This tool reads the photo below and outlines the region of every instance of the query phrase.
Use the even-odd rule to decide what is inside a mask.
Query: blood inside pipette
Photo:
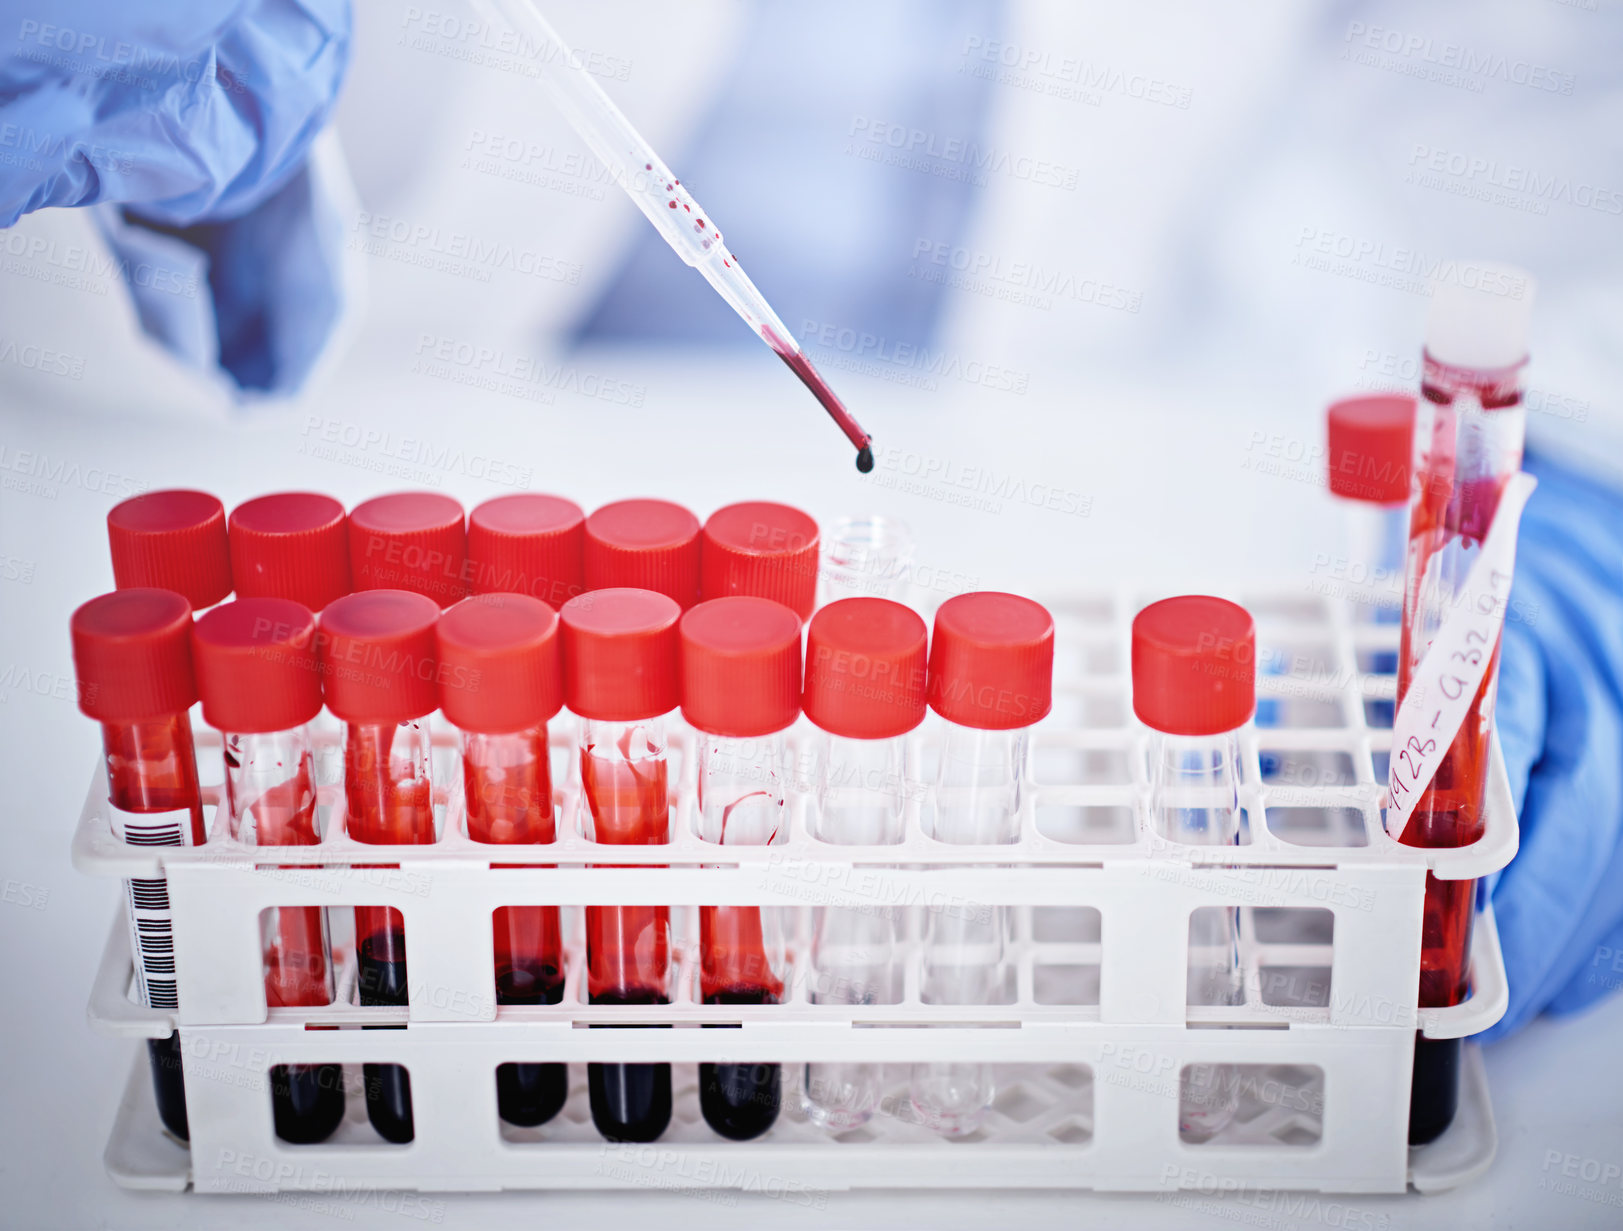
[[[770,326],[764,325],[760,328],[762,337],[818,400],[858,451],[857,467],[863,474],[873,470],[874,461],[871,446],[871,438],[849,412],[806,355],[787,340],[782,338]]]

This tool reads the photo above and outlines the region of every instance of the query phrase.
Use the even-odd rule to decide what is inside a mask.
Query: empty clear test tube
[[[560,613],[563,648],[565,704],[580,718],[581,829],[587,840],[606,846],[666,845],[669,841],[669,775],[666,718],[679,704],[679,605],[672,597],[648,589],[608,588],[589,591],[566,603]],[[638,904],[586,907],[587,994],[592,1004],[659,1005],[670,1002],[670,907]],[[592,1120],[605,1139],[645,1143],[657,1139],[669,1124],[673,1104],[669,1063],[614,1064],[593,1062],[587,1067]]]
[[[800,714],[801,624],[797,612],[769,598],[738,595],[701,602],[682,616],[681,627],[682,714],[697,733],[698,828],[702,841],[728,846],[767,846],[787,837],[785,732]],[[700,995],[704,1004],[779,1004],[784,992],[785,950],[779,909],[744,905],[700,906]],[[699,1065],[701,1110],[708,1124],[723,1137],[746,1141],[765,1133],[777,1120],[781,1099],[781,1069],[776,1063],[703,1063]]]
[[[939,842],[960,845],[1003,845],[1017,841],[1030,726],[1047,715],[1051,707],[1055,625],[1048,611],[1032,600],[1006,593],[982,592],[955,596],[937,610],[927,672],[928,705],[944,720],[939,772],[924,811],[925,834]],[[953,1005],[991,1004],[1000,991],[1009,931],[1009,912],[1004,905],[965,901],[932,904],[927,913],[921,953],[921,993],[927,1003]],[[956,1062],[915,1064],[911,1082],[912,1103],[927,1125],[946,1136],[962,1136],[977,1129],[996,1092],[990,1065]]]
[[[101,724],[110,807],[115,836],[136,847],[199,845],[205,841],[200,791],[188,708],[197,700],[191,654],[191,606],[181,594],[165,589],[131,587],[90,600],[74,612],[70,624],[80,710]],[[140,998],[149,1008],[178,1009],[168,882],[162,876],[126,881],[132,955]],[[175,1136],[185,1141],[189,1134],[179,1034],[148,1040],[155,1099],[161,1123]]]
[[[884,598],[854,597],[832,603],[818,611],[809,624],[802,706],[814,728],[804,769],[813,796],[809,820],[813,836],[826,843],[861,847],[898,845],[904,839],[907,802],[916,791],[906,737],[924,718],[926,707],[927,631],[924,621],[909,608]],[[877,901],[817,908],[812,955],[816,977],[809,994],[816,1003],[855,1005],[894,1003],[900,995],[895,911],[888,903]],[[884,1094],[882,1065],[834,1061],[810,1063],[805,1068],[803,1104],[811,1121],[838,1135],[863,1125],[875,1112]]]
[[[468,837],[477,842],[521,846],[546,845],[555,841],[554,804],[549,761],[547,724],[562,706],[562,676],[557,614],[541,599],[518,593],[486,593],[464,600],[441,615],[437,628],[441,712],[460,733]],[[556,1004],[562,1000],[565,976],[558,906],[528,904],[501,906],[492,914],[495,994],[498,1005]],[[500,1118],[520,1126],[537,1126],[555,1117],[567,1098],[567,1066],[561,1063],[505,1062],[496,1071]],[[517,865],[492,863],[493,870]]]
[[[1154,733],[1150,750],[1150,827],[1168,841],[1200,846],[1236,845],[1240,835],[1238,731],[1251,717],[1255,706],[1255,638],[1253,620],[1245,609],[1227,600],[1206,596],[1183,596],[1154,603],[1140,611],[1133,621],[1131,657],[1134,713]],[[1239,945],[1239,915],[1236,907],[1211,906],[1198,909],[1190,920],[1188,1004],[1227,1005],[1243,1003],[1244,991]],[[1184,1141],[1203,1142],[1231,1123],[1238,1106],[1238,1087],[1233,1066],[1198,1062],[1184,1067],[1180,1081],[1179,1128]]]
[[[435,624],[441,610],[434,599],[404,590],[378,589],[357,592],[330,603],[319,619],[319,636],[326,706],[344,723],[344,790],[347,836],[360,843],[388,845],[433,844],[436,840],[432,793],[431,740],[426,719],[438,706]],[[358,994],[362,1006],[405,1006],[410,1003],[403,914],[393,907],[359,906],[354,909]],[[363,1067],[369,1121],[382,1137],[397,1144],[413,1140],[414,1128],[409,1072],[399,1064],[368,1063]]]
[[[222,733],[227,821],[232,838],[251,846],[308,846],[320,843],[310,723],[322,709],[322,691],[315,646],[315,619],[305,606],[283,598],[249,598],[223,604],[200,617],[193,630],[193,656],[204,720]],[[273,1007],[319,1007],[332,1003],[334,984],[326,911],[320,906],[280,905],[263,912],[262,947],[267,1005]],[[279,1138],[302,1145],[326,1140],[344,1118],[341,1065],[282,1065],[269,1069],[274,1128]]]

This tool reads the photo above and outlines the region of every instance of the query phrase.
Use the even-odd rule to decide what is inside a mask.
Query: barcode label
[[[131,953],[135,961],[137,988],[142,1003],[149,1008],[178,1009],[172,912],[165,878],[131,878],[126,884]],[[187,810],[140,814],[110,807],[114,833],[129,845],[146,847],[190,845],[191,813]]]

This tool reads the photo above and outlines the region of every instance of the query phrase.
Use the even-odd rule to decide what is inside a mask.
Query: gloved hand
[[[1572,1012],[1623,985],[1623,493],[1534,455],[1524,465],[1540,482],[1523,515],[1510,608],[1504,632],[1496,719],[1521,824],[1520,852],[1500,878],[1492,894],[1509,977],[1510,1007],[1501,1022],[1481,1037],[1487,1040],[1514,1032],[1541,1011]]]
[[[55,0],[48,6],[0,1],[0,228],[43,207],[94,205],[147,332],[190,362],[223,366],[242,389],[290,392],[308,375],[341,308],[336,260],[342,223],[324,203],[306,156],[331,112],[350,52],[349,0]]]

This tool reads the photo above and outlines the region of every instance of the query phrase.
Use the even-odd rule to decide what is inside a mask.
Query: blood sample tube
[[[325,703],[344,725],[344,777],[348,835],[357,842],[373,844],[431,844],[436,840],[431,788],[431,742],[426,718],[438,704],[435,626],[440,610],[432,598],[401,590],[364,590],[333,601],[323,612],[318,623]],[[404,919],[394,907],[356,907],[354,914],[360,1004],[406,1006],[409,1002]],[[409,1142],[414,1134],[409,1073],[395,1064],[366,1064],[364,1070],[368,1116],[374,1128],[389,1142]]]
[[[116,588],[147,587],[172,590],[185,596],[194,611],[201,611],[223,600],[233,589],[225,512],[219,499],[202,491],[176,489],[150,492],[122,501],[108,513],[107,524]]]
[[[308,725],[322,707],[321,677],[316,657],[314,617],[303,604],[279,598],[248,598],[220,605],[198,619],[192,633],[193,659],[205,722],[222,732],[228,826],[232,837],[250,846],[299,846],[319,844],[312,742]],[[281,906],[263,912],[262,940],[266,997],[270,1007],[317,1007],[333,1002],[334,985],[325,909],[318,906]],[[302,1145],[326,1140],[344,1119],[342,1070],[338,1064],[274,1065],[269,1071],[275,1132],[284,1140]]]
[[[825,842],[861,846],[895,845],[903,841],[905,812],[912,776],[905,735],[920,725],[926,711],[927,628],[911,609],[883,598],[855,597],[834,602],[816,612],[809,625],[802,706],[816,730],[811,739],[809,774],[814,803],[811,825],[815,837]],[[830,907],[819,908],[812,951],[818,979],[810,995],[818,1003],[851,1004],[892,1003],[895,997],[895,919],[888,908]],[[810,1120],[834,1134],[858,1128],[870,1118],[884,1094],[882,1065],[822,1061],[805,1066],[804,1104]]]
[[[1344,506],[1347,529],[1345,568],[1351,612],[1357,623],[1396,625],[1400,619],[1409,516],[1410,481],[1416,398],[1407,394],[1383,394],[1341,400],[1330,405],[1327,414],[1329,488]],[[1367,669],[1378,674],[1396,673],[1397,653],[1378,649],[1366,659]],[[1373,719],[1378,726],[1391,726],[1394,703],[1381,699],[1371,703]]]
[[[1236,733],[1252,716],[1255,705],[1255,633],[1251,615],[1235,603],[1209,596],[1181,596],[1154,603],[1139,612],[1132,625],[1131,664],[1134,714],[1152,730],[1150,821],[1156,833],[1170,841],[1203,846],[1235,845],[1239,839],[1239,766]],[[1237,908],[1205,908],[1191,916],[1189,1002],[1224,1005],[1244,1002]],[[1179,1127],[1182,1139],[1196,1143],[1211,1139],[1235,1117],[1239,1091],[1232,1066],[1203,1063],[1185,1066],[1180,1081]]]
[[[801,684],[801,625],[798,613],[769,598],[738,595],[701,602],[680,620],[682,711],[689,724],[699,732],[697,774],[700,836],[704,841],[733,846],[769,846],[785,833],[785,731],[799,715]],[[700,908],[701,996],[705,1004],[777,1004],[782,999],[785,955],[779,910],[733,905]],[[778,1064],[700,1063],[701,1114],[717,1133],[732,1140],[748,1140],[767,1132],[777,1119],[781,1100],[781,1070]]]
[[[1486,265],[1475,288],[1447,282],[1436,287],[1429,317],[1414,438],[1416,497],[1411,512],[1397,692],[1400,710],[1421,661],[1449,614],[1467,598],[1467,581],[1510,478],[1520,470],[1525,430],[1522,383],[1533,282],[1523,270]],[[1477,841],[1484,833],[1483,811],[1500,646],[1496,640],[1466,715],[1429,784],[1423,789],[1399,841],[1418,847],[1457,847]],[[1457,1004],[1466,996],[1476,881],[1439,880],[1428,874],[1424,906],[1419,1006],[1439,1007]],[[1431,1040],[1417,1034],[1411,1100],[1410,1141],[1416,1145],[1436,1139],[1451,1123],[1457,1107],[1461,1039]]]
[[[586,519],[584,553],[585,584],[588,591],[619,587],[646,588],[671,597],[684,610],[699,601],[701,545],[699,521],[689,510],[671,502],[652,499],[634,499],[615,502],[597,509]]]
[[[167,590],[135,586],[93,599],[74,611],[70,626],[81,713],[101,723],[110,805],[115,836],[141,847],[199,845],[205,841],[194,745],[187,711],[197,698],[191,659],[191,607],[183,595]],[[158,877],[126,881],[132,949],[141,1001],[151,1008],[178,1009],[171,918],[166,880]],[[186,1141],[188,1128],[179,1033],[147,1041],[156,1103],[161,1122],[175,1136]]]
[[[468,568],[472,593],[517,592],[533,595],[556,610],[584,590],[584,512],[574,502],[555,496],[533,493],[518,493],[488,500],[473,509],[468,518]]]
[[[946,721],[939,775],[923,818],[928,836],[943,843],[985,845],[1015,843],[1030,726],[1051,711],[1054,624],[1047,610],[1029,599],[1005,593],[979,592],[952,597],[937,610],[927,676],[928,704]],[[997,993],[1009,929],[1006,907],[932,909],[927,916],[922,951],[922,992],[927,1003],[960,1005],[988,1004]],[[942,1135],[957,1136],[975,1131],[995,1093],[992,1069],[983,1064],[929,1062],[913,1066],[911,1100],[924,1122]]]
[[[467,595],[466,536],[462,506],[451,497],[431,492],[404,492],[373,498],[355,507],[348,517],[350,565],[354,590],[401,589],[433,598],[444,609]]]
[[[669,840],[669,794],[665,717],[679,704],[679,606],[672,598],[646,589],[613,588],[591,591],[567,602],[561,611],[566,706],[580,717],[581,825],[587,839],[605,845],[665,845]],[[656,1005],[669,1003],[669,907],[641,905],[586,907],[587,991],[592,1004]],[[672,1105],[670,1064],[591,1064],[588,1070],[591,1111],[600,1134],[612,1141],[645,1142],[657,1139],[669,1124]]]
[[[238,598],[282,598],[300,603],[318,613],[331,601],[351,592],[347,519],[342,504],[329,496],[307,492],[285,492],[258,497],[235,507],[228,520],[232,578]]]
[[[704,524],[701,537],[701,599],[709,600],[731,595],[751,595],[780,602],[792,609],[803,622],[810,618],[815,604],[819,554],[818,526],[810,516],[788,505],[754,500],[717,509]]]
[[[460,731],[468,836],[476,842],[519,845],[551,844],[556,840],[546,725],[563,705],[558,616],[544,601],[520,593],[493,593],[468,598],[444,613],[438,623],[441,712]],[[558,906],[501,906],[493,914],[494,978],[498,1005],[557,1004],[562,999],[565,977]],[[546,1123],[562,1108],[567,1096],[567,1065],[560,1063],[502,1063],[497,1070],[498,1111],[505,1121],[526,1127]]]

